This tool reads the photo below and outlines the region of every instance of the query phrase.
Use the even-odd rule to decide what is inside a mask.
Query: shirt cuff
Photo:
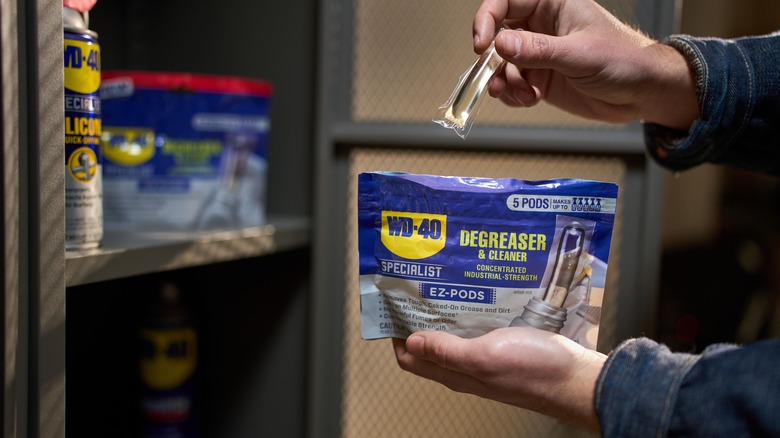
[[[710,130],[710,125],[706,120],[698,119],[687,132],[652,123],[644,123],[644,131],[645,143],[649,154],[657,162],[667,168],[676,171],[685,170],[700,164],[706,160],[707,150],[696,146],[706,140]],[[688,40],[681,36],[672,36],[664,40],[664,44],[671,46],[684,55],[693,71],[700,108],[703,112],[703,91],[706,87],[707,78],[704,72],[704,61],[702,56]]]
[[[681,384],[686,375],[698,360],[700,356],[680,353],[674,354],[666,347],[645,338],[640,338],[624,342],[611,353],[600,374],[595,391],[595,403],[601,426],[602,436],[608,437],[621,436],[666,436]]]

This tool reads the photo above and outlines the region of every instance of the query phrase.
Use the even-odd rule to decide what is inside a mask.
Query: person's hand
[[[600,430],[594,404],[594,393],[597,380],[606,358],[603,354],[585,348],[563,336],[529,327],[512,327],[497,329],[474,339],[466,339],[441,331],[416,332],[405,339],[392,339],[398,363],[403,370],[443,384],[453,390],[472,394],[528,409],[559,418],[581,427],[595,431]]]
[[[661,44],[621,22],[592,0],[484,0],[473,20],[474,51],[481,54],[489,45],[499,27],[504,23],[512,30],[501,31],[496,38],[496,51],[508,61],[505,68],[495,75],[488,92],[510,106],[533,106],[542,99],[564,110],[586,118],[619,123],[642,119],[685,131],[700,116],[694,79],[685,57],[672,47]]]

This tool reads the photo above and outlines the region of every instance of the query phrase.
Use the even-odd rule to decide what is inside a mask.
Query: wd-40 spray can
[[[65,241],[67,249],[84,249],[98,247],[103,237],[102,173],[100,145],[101,135],[101,107],[98,93],[101,79],[100,50],[96,33],[88,29],[85,16],[71,8],[63,7],[64,47],[65,155]]]
[[[196,403],[197,333],[187,308],[183,303],[178,286],[168,283],[162,287],[158,296],[140,330],[140,367],[141,395],[140,399],[141,415],[141,436],[145,438],[191,438],[197,435]]]

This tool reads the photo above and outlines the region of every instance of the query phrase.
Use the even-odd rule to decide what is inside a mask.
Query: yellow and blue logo
[[[143,128],[106,127],[101,139],[102,151],[104,157],[114,163],[126,166],[134,166],[142,164],[150,160],[155,154],[155,146],[154,142],[155,136],[153,129]]]
[[[142,330],[140,335],[142,343],[142,353],[140,363],[140,372],[143,382],[151,388],[161,390],[176,388],[189,379],[194,373],[197,361],[197,340],[195,331],[191,328],[177,328],[173,329],[153,330]]]
[[[100,49],[98,44],[86,41],[79,41],[65,38],[64,43],[64,85],[66,89],[79,93],[86,94],[96,93],[99,88],[101,79],[100,64]]]
[[[397,256],[414,260],[426,258],[434,255],[444,248],[446,241],[446,230],[447,216],[438,214],[382,211],[381,240],[387,249]]]

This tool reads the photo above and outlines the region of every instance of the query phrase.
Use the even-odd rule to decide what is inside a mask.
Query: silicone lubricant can
[[[102,127],[100,98],[98,93],[101,81],[100,60],[100,49],[96,33],[88,29],[86,21],[82,15],[73,9],[65,7],[63,11],[64,45],[65,167],[65,216],[66,228],[65,241],[67,249],[85,249],[98,247],[103,237],[102,170],[100,144]]]
[[[141,386],[141,436],[145,438],[191,438],[196,436],[197,425],[195,412],[197,355],[197,333],[187,310],[182,302],[179,289],[173,284],[164,285],[140,331],[140,356],[139,367]]]

